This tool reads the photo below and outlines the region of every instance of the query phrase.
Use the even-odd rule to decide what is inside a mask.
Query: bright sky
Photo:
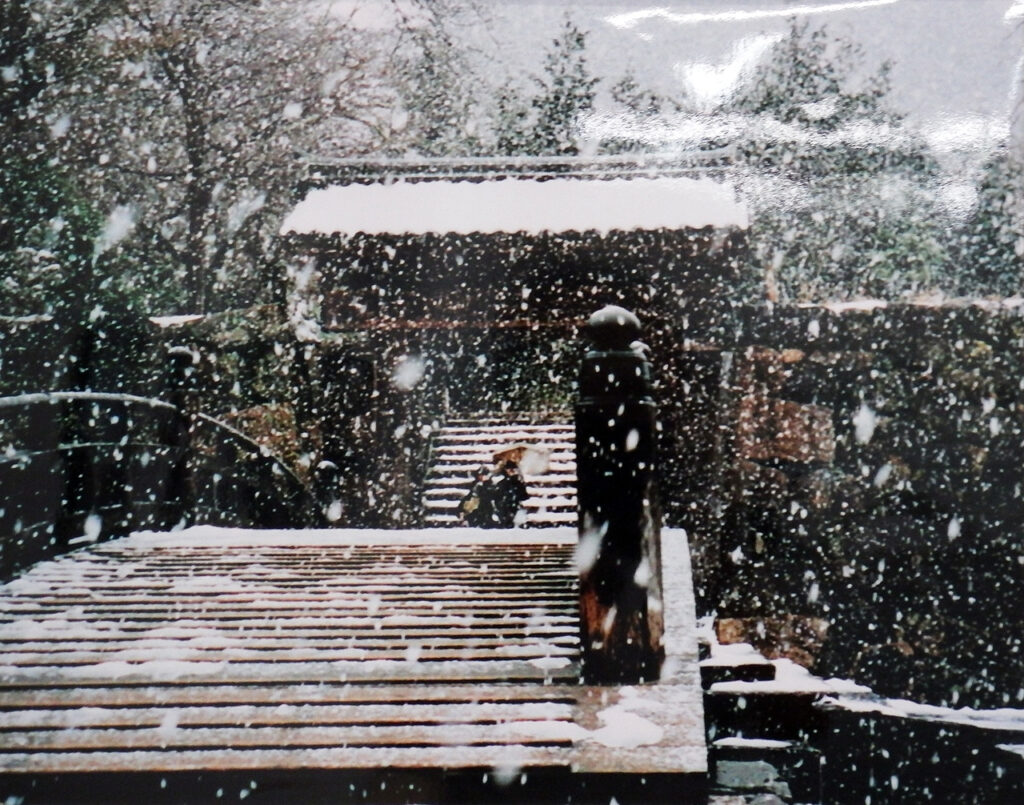
[[[582,29],[588,31],[588,61],[593,73],[613,80],[631,69],[640,83],[668,94],[687,92],[709,112],[755,67],[768,48],[788,27],[794,14],[861,45],[870,67],[890,58],[893,63],[891,103],[931,136],[940,137],[950,128],[989,140],[1004,136],[1022,84],[1020,64],[1024,51],[1024,0],[670,0],[654,3],[637,0],[579,0],[572,2],[542,2],[538,0],[508,0],[501,4],[489,4],[490,27],[476,40],[482,58],[514,73],[539,72],[544,51],[564,23],[566,13]]]
[[[642,21],[659,19],[673,24],[684,25],[724,22],[728,23],[777,18],[787,19],[797,15],[811,15],[865,9],[896,4],[899,0],[859,0],[857,1],[787,5],[783,7],[769,6],[764,3],[758,3],[756,8],[729,8],[729,3],[722,3],[720,10],[699,12],[682,10],[685,4],[678,4],[679,10],[669,7],[646,8],[633,12],[620,13],[609,17],[608,21],[617,27],[632,28]]]

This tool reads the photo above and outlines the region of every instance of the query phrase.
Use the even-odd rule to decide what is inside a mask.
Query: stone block
[[[757,461],[777,460],[790,462],[831,464],[835,457],[835,433],[831,409],[822,406],[802,404],[789,401],[749,395],[741,400],[737,426],[737,454],[742,458]]]
[[[788,659],[804,667],[811,668],[820,653],[829,629],[829,622],[822,618],[798,615],[786,615],[777,617],[722,618],[715,621],[716,634],[721,644],[749,643],[768,659]]]

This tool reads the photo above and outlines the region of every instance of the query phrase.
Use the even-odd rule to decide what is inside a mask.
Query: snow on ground
[[[741,748],[765,750],[778,749],[787,749],[794,745],[792,741],[758,738],[728,737],[713,741],[713,746],[717,748]]]
[[[698,637],[711,646],[711,657],[701,664],[722,665],[741,665],[749,663],[768,662],[775,666],[775,679],[756,681],[732,681],[715,683],[711,687],[711,692],[740,695],[763,693],[816,693],[824,696],[823,702],[848,710],[897,717],[936,721],[995,730],[1024,732],[1024,709],[1005,708],[992,710],[958,709],[916,703],[909,701],[877,697],[869,687],[844,679],[815,677],[806,669],[787,659],[767,660],[748,643],[718,644],[713,628],[713,618],[701,618],[698,627]]]
[[[867,696],[873,694],[870,688],[845,679],[816,677],[802,667],[785,658],[771,661],[776,668],[776,676],[775,680],[749,681],[733,681],[714,683],[711,688],[712,693],[727,693],[739,695],[766,693],[815,693],[825,695]],[[759,654],[753,652],[759,658],[763,659]]]
[[[185,314],[181,315],[175,315],[150,317],[149,321],[159,327],[164,328],[176,326],[201,320],[205,317],[200,314]]]
[[[722,644],[718,642],[714,629],[712,616],[701,619],[697,627],[698,638],[709,645],[711,653],[709,659],[702,661],[701,665],[733,665],[737,666],[761,663],[769,663],[775,667],[775,679],[752,681],[725,681],[711,685],[711,692],[741,695],[763,693],[815,693],[823,695],[847,695],[852,697],[872,695],[871,689],[850,680],[831,678],[825,679],[813,676],[808,670],[788,659],[767,660],[749,643]]]
[[[1002,731],[1012,731],[1024,733],[1024,709],[1005,708],[990,710],[978,710],[970,708],[953,708],[921,704],[905,700],[849,698],[843,695],[824,700],[849,711],[872,713],[891,717],[910,718]]]

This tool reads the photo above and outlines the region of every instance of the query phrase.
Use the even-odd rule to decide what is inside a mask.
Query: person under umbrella
[[[480,466],[474,474],[474,479],[469,490],[459,503],[459,514],[470,527],[496,527],[497,523],[495,515],[495,499],[496,487],[491,476],[490,470],[485,466]]]
[[[518,465],[512,461],[506,461],[500,469],[498,480],[494,488],[494,512],[498,527],[510,528],[515,525],[516,516],[522,504],[529,497],[525,483],[520,473]]]

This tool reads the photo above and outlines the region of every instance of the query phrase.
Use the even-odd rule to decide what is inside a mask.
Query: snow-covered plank
[[[217,749],[168,751],[20,753],[0,754],[0,771],[39,774],[119,772],[172,772],[188,770],[331,769],[345,770],[394,768],[519,768],[569,766],[571,750],[565,747],[508,745],[488,746],[448,746],[439,747],[346,747],[308,749]]]
[[[453,592],[469,590],[513,590],[519,585],[514,566],[482,564],[474,576],[470,570],[453,566],[448,573],[443,566],[419,569],[408,565],[395,566],[384,573],[337,568],[316,578],[290,577],[269,573],[248,573],[243,567],[229,577],[218,574],[196,573],[186,578],[152,579],[152,583],[138,576],[128,579],[27,576],[11,583],[4,591],[14,600],[48,597],[79,597],[90,592],[115,597],[139,596],[148,591],[153,596],[197,596],[222,591],[225,596],[263,594],[284,598],[301,596],[306,589],[313,600],[334,596],[339,599],[356,597],[368,593],[377,593],[399,595],[411,588]],[[528,586],[553,586],[570,584],[574,577],[566,567],[552,564],[545,569],[551,571],[541,580],[520,576]],[[344,585],[336,592],[331,585]]]
[[[676,673],[669,684],[593,690],[578,686],[578,633],[571,551],[576,529],[571,538],[483,543],[422,537],[339,545],[336,533],[293,547],[278,534],[230,535],[225,544],[153,539],[113,541],[37,569],[0,593],[9,601],[51,602],[51,612],[7,613],[0,630],[0,728],[4,733],[0,769],[15,772],[121,771],[252,768],[318,768],[571,766],[582,771],[686,772],[699,768],[703,755],[688,742],[696,719],[687,674]]]
[[[388,683],[430,682],[441,683],[520,681],[536,683],[550,681],[574,682],[579,678],[578,667],[566,657],[551,657],[525,661],[509,660],[437,661],[352,661],[276,663],[228,662],[196,662],[165,660],[138,663],[106,662],[83,666],[28,666],[0,665],[0,688],[22,687],[40,685],[60,686],[109,685],[169,684],[182,685],[205,684],[270,684],[311,682]]]
[[[4,655],[10,657],[30,653],[51,653],[72,650],[86,652],[115,652],[128,645],[137,650],[163,649],[180,647],[209,650],[246,648],[252,650],[280,649],[349,648],[357,645],[364,649],[392,648],[396,643],[418,642],[425,648],[437,649],[448,648],[461,649],[536,645],[539,641],[561,646],[574,646],[578,644],[578,636],[564,631],[542,636],[522,637],[515,633],[501,635],[480,631],[462,637],[433,631],[419,637],[395,630],[386,635],[375,632],[369,635],[299,637],[290,632],[287,637],[267,637],[253,636],[246,632],[234,636],[203,634],[197,631],[190,637],[163,638],[131,637],[123,633],[116,637],[100,639],[67,633],[63,639],[32,640],[15,642],[3,647]]]
[[[282,579],[319,579],[323,568],[365,574],[380,573],[408,567],[437,574],[449,568],[451,572],[467,571],[471,567],[466,561],[474,561],[482,553],[487,552],[495,568],[512,567],[524,551],[530,551],[537,561],[551,563],[561,562],[570,543],[554,546],[547,545],[544,535],[534,536],[532,543],[519,543],[514,551],[503,550],[508,547],[500,543],[489,543],[486,538],[479,549],[468,550],[456,545],[445,546],[445,558],[449,561],[446,569],[430,563],[436,558],[432,552],[419,550],[416,546],[402,546],[401,553],[394,552],[380,553],[373,545],[369,550],[373,553],[358,553],[354,549],[338,550],[320,549],[313,553],[304,553],[299,547],[272,552],[268,549],[259,557],[248,556],[239,545],[239,556],[221,557],[200,543],[182,550],[165,551],[144,561],[135,553],[111,553],[108,560],[119,567],[120,577],[114,577],[106,568],[84,568],[80,571],[40,567],[30,572],[70,579],[98,574],[111,581],[119,578],[127,580],[140,571],[156,582],[164,582],[170,577],[181,578],[179,569],[196,555],[205,555],[205,564],[193,571],[208,577],[220,566],[235,568],[239,573],[260,577],[270,576]]]
[[[663,636],[666,655],[666,661],[663,676],[664,681],[679,681],[688,685],[699,685],[697,665],[698,656],[696,606],[692,583],[691,564],[687,532],[682,529],[663,529],[661,535],[662,586],[664,630]]]
[[[328,662],[357,660],[364,661],[420,661],[429,662],[452,661],[488,661],[502,659],[532,659],[548,657],[574,658],[577,653],[576,647],[566,647],[540,641],[522,644],[458,648],[452,647],[434,647],[415,641],[403,641],[388,648],[358,646],[342,647],[279,647],[272,650],[247,648],[242,646],[207,648],[179,646],[119,648],[107,651],[74,650],[33,652],[5,652],[3,661],[10,666],[80,666],[114,662],[132,663],[168,661],[191,662],[234,662],[267,663]]]
[[[582,689],[578,701],[576,722],[587,731],[587,739],[575,743],[573,755],[573,766],[576,771],[598,773],[650,773],[705,774],[707,770],[707,755],[704,732],[703,709],[699,686],[682,687],[670,684],[646,684],[620,687],[590,687]]]
[[[258,608],[266,618],[286,619],[290,616],[301,617],[314,611],[318,615],[343,617],[351,614],[355,608],[302,606],[290,603],[286,606],[276,606],[266,601],[254,603],[252,608],[243,605],[219,607],[214,604],[204,605],[200,603],[173,605],[162,604],[148,609],[142,604],[121,607],[101,604],[91,607],[87,615],[100,618],[129,618],[133,620],[163,620],[180,616],[202,619],[209,623],[218,621],[251,617],[254,608]],[[529,602],[501,604],[497,602],[470,601],[451,606],[442,600],[436,608],[424,602],[389,603],[386,617],[435,615],[442,612],[451,616],[479,614],[489,616],[517,615],[528,617],[537,609]],[[570,615],[576,611],[570,602],[551,602],[545,607],[545,611]],[[368,602],[358,610],[373,615],[374,607]],[[23,614],[36,615],[35,611],[26,609]],[[6,613],[5,618],[16,617],[18,613]],[[60,608],[53,608],[51,614],[60,614]]]
[[[494,597],[504,593],[523,596],[542,591],[564,591],[573,587],[573,580],[567,573],[549,574],[539,577],[520,574],[517,579],[510,571],[504,576],[491,577],[488,567],[488,577],[474,579],[467,574],[450,579],[440,569],[436,576],[419,574],[406,585],[394,585],[394,576],[389,580],[382,578],[334,577],[311,589],[306,581],[283,582],[273,577],[238,579],[226,582],[194,575],[185,585],[175,583],[148,585],[142,580],[123,582],[96,582],[85,589],[74,587],[67,589],[68,582],[32,578],[32,586],[16,590],[16,600],[41,602],[52,600],[66,602],[80,597],[90,601],[102,600],[128,602],[139,600],[155,601],[181,598],[214,596],[221,600],[252,600],[256,597],[282,601],[303,600],[365,601],[368,593],[395,600],[411,597],[411,593],[400,592],[411,587],[426,593],[460,593],[473,592],[485,597]],[[345,593],[321,591],[338,584],[345,584]]]
[[[314,723],[323,726],[370,724],[424,724],[443,725],[546,720],[568,721],[574,716],[574,705],[570,703],[542,701],[510,702],[465,702],[407,703],[385,703],[270,705],[265,704],[135,707],[97,706],[56,709],[26,709],[15,712],[0,712],[0,730],[21,729],[66,729],[116,727],[158,727],[172,723],[177,727],[258,725],[290,726]]]
[[[162,593],[137,593],[133,594],[99,593],[91,596],[85,593],[23,595],[12,601],[0,602],[0,608],[7,612],[28,611],[48,607],[88,606],[92,612],[115,609],[132,610],[157,610],[172,605],[177,613],[197,609],[204,612],[235,611],[241,606],[256,605],[271,610],[337,610],[341,608],[364,610],[385,604],[389,607],[402,608],[420,607],[425,601],[441,600],[445,603],[445,612],[462,608],[476,609],[505,608],[524,603],[535,609],[539,594],[547,596],[547,600],[570,605],[575,604],[571,583],[560,584],[540,583],[530,586],[525,580],[522,588],[459,589],[437,587],[424,588],[413,582],[408,585],[413,592],[399,592],[400,588],[376,586],[358,590],[349,595],[313,594],[307,596],[264,590],[248,593],[243,590],[220,592],[183,593],[176,595],[173,590]]]
[[[326,583],[318,583],[311,590],[309,581],[284,581],[267,577],[236,582],[234,588],[218,592],[203,589],[206,583],[197,576],[191,589],[160,586],[148,591],[142,581],[118,585],[97,583],[94,594],[89,597],[76,587],[68,590],[66,595],[59,595],[60,580],[46,582],[49,588],[39,585],[37,589],[19,593],[17,601],[7,601],[4,605],[40,603],[55,601],[67,604],[77,600],[120,602],[200,599],[205,596],[215,597],[222,602],[259,600],[302,601],[305,590],[310,600],[363,603],[377,603],[385,600],[402,601],[412,597],[412,593],[404,593],[379,582],[351,583],[346,576],[338,575]],[[463,575],[455,576],[448,585],[441,578],[419,576],[420,581],[409,580],[408,586],[425,594],[438,595],[449,590],[457,595],[455,585],[465,584],[469,591],[479,593],[481,597],[497,597],[506,592],[512,595],[563,595],[574,589],[574,581],[559,570],[539,570],[516,581],[511,572],[498,570],[494,577],[479,582]],[[352,586],[344,594],[327,592],[337,585]]]
[[[207,685],[193,687],[172,685],[75,687],[0,689],[0,707],[10,710],[16,708],[135,708],[156,706],[231,705],[308,705],[353,703],[357,705],[435,703],[557,703],[575,705],[578,687],[573,685],[510,683],[484,684],[424,684],[358,685],[337,682],[253,686]]]
[[[364,633],[387,628],[400,629],[410,634],[415,629],[433,629],[466,628],[499,630],[517,628],[532,630],[576,625],[578,616],[544,614],[535,611],[527,615],[457,615],[432,612],[428,615],[404,614],[378,614],[358,616],[295,617],[288,619],[287,625],[290,633],[297,629],[337,632],[338,629],[358,629]],[[145,632],[168,627],[167,619],[156,615],[147,618],[108,620],[97,619],[85,613],[60,613],[60,618],[49,621],[45,619],[18,619],[0,625],[0,632],[14,638],[44,636],[49,628],[94,629],[101,628]],[[217,632],[236,631],[247,632],[271,628],[280,633],[284,626],[280,617],[251,617],[219,621],[174,617],[173,628],[191,628]]]
[[[5,737],[5,750],[10,751],[32,750],[48,752],[204,748],[214,746],[228,748],[255,748],[273,746],[281,749],[319,747],[378,747],[439,746],[450,747],[511,745],[570,745],[580,728],[565,718],[492,724],[418,725],[368,724],[336,727],[295,725],[281,726],[181,727],[170,724],[153,728],[93,729],[89,728],[34,730],[13,732]]]

